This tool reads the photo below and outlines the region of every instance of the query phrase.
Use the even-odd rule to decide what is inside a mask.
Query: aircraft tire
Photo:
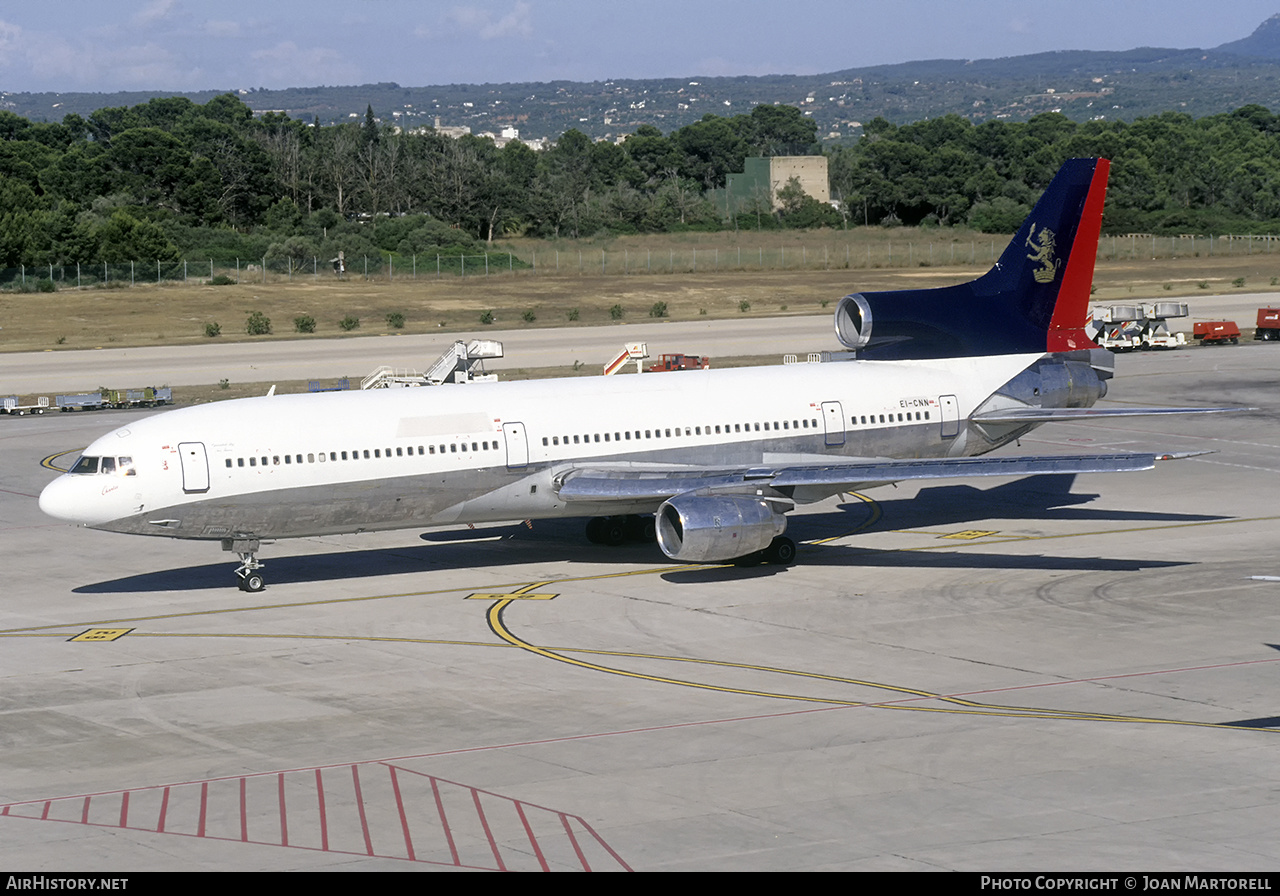
[[[241,584],[242,590],[252,593],[262,592],[265,587],[265,580],[261,573],[254,572],[249,572],[243,578]]]
[[[607,546],[618,546],[624,544],[627,538],[627,527],[625,517],[609,517],[603,519],[603,541]]]
[[[794,541],[784,536],[777,536],[765,551],[766,562],[775,565],[787,566],[795,562],[796,556],[796,545]]]

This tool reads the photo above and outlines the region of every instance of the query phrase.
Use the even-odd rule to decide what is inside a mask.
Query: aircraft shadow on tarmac
[[[530,563],[597,563],[614,559],[620,564],[673,564],[652,544],[630,544],[614,547],[587,544],[580,520],[552,520],[535,522],[531,530],[521,525],[421,533],[419,545],[286,556],[262,553],[270,585],[313,583],[430,572],[437,569],[491,569]],[[972,524],[992,519],[1062,521],[1096,524],[1120,522],[1162,524],[1210,521],[1226,518],[1212,515],[1083,508],[1098,495],[1072,493],[1074,474],[1031,477],[984,490],[963,484],[922,488],[915,497],[876,501],[882,517],[865,532]],[[858,547],[855,533],[848,536],[854,542],[800,547],[801,565],[959,569],[973,568],[1125,571],[1179,565],[1183,563],[1115,557],[1075,557],[962,551],[874,549]],[[234,555],[214,552],[215,563],[153,571],[76,587],[76,594],[234,589]],[[791,517],[788,534],[798,542],[827,538],[858,527],[868,520],[869,505],[853,501],[828,512]],[[785,574],[788,567],[757,565],[718,565],[668,571],[661,578],[678,585],[726,581]],[[160,559],[163,550],[140,555]]]

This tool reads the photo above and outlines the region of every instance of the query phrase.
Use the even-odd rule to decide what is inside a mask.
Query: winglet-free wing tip
[[[1201,451],[1180,452],[1159,454],[1155,456],[1156,461],[1180,460],[1183,459],[1217,453],[1217,450],[1199,450]]]

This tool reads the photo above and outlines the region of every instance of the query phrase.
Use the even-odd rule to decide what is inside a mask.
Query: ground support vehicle
[[[1280,340],[1280,308],[1268,307],[1258,309],[1254,339],[1267,341]]]
[[[650,372],[658,372],[680,370],[706,369],[710,367],[710,358],[705,356],[688,355],[680,353],[673,353],[669,354],[662,354],[659,361],[651,365],[646,369]]]
[[[55,396],[55,404],[60,412],[69,412],[77,410],[98,410],[106,407],[106,397],[100,392],[77,394],[61,394]]]
[[[1204,345],[1229,343],[1238,344],[1240,333],[1238,325],[1233,321],[1219,320],[1221,321],[1199,321],[1194,323],[1194,338]]]
[[[3,399],[0,409],[3,413],[15,416],[23,416],[29,413],[38,415],[43,414],[50,409],[49,398],[41,395],[32,402],[25,402],[18,396],[8,396]]]
[[[172,390],[168,388],[145,387],[140,389],[114,390],[107,390],[104,394],[107,406],[117,409],[144,407],[156,407],[172,403]]]
[[[1185,303],[1171,302],[1158,302],[1145,305],[1116,305],[1094,310],[1093,325],[1096,331],[1095,340],[1098,344],[1113,351],[1126,351],[1138,349],[1160,349],[1177,348],[1187,343],[1184,333],[1171,331],[1168,324],[1170,318],[1186,317],[1190,311]]]

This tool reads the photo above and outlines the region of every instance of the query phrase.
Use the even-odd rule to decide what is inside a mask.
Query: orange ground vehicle
[[[1194,323],[1194,338],[1198,340],[1203,344],[1221,344],[1229,342],[1233,344],[1239,343],[1240,331],[1235,321],[1221,321],[1203,321]]]
[[[705,369],[710,367],[710,358],[705,356],[687,355],[679,353],[661,355],[660,360],[647,368],[648,372],[656,372],[680,370]]]

